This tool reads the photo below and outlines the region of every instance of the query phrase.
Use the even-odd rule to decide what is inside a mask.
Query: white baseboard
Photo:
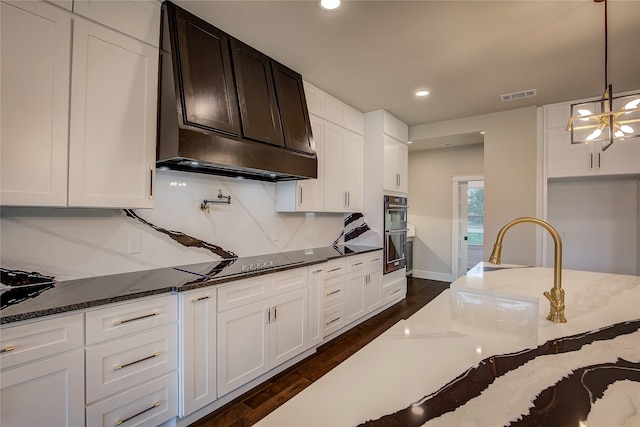
[[[413,272],[413,277],[417,278],[447,282],[452,282],[456,279],[450,274],[441,273],[414,269]]]

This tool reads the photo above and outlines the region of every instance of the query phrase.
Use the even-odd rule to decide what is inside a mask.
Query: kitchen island
[[[483,263],[453,283],[451,290],[446,291],[410,318],[395,325],[357,353],[258,423],[259,426],[353,426],[357,425],[454,426],[542,425],[549,426],[636,426],[640,424],[640,313],[640,277],[569,270],[563,271],[567,323],[554,323],[546,320],[550,306],[542,294],[553,284],[553,270],[549,268],[497,266]],[[512,295],[529,301],[539,299],[536,329],[537,339],[532,346],[526,346],[490,329],[471,325],[466,329],[455,319],[451,293],[461,289],[492,295]]]

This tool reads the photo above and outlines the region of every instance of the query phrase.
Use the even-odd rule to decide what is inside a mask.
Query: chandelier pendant
[[[601,151],[604,151],[612,145],[615,140],[626,139],[640,136],[640,93],[613,96],[612,85],[608,83],[608,46],[607,11],[607,0],[604,0],[605,6],[605,89],[602,98],[571,104],[571,116],[565,129],[571,132],[571,144],[598,142],[601,144]],[[603,0],[593,0],[597,2],[603,2]]]

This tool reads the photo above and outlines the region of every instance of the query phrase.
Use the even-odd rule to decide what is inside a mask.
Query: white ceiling
[[[269,0],[250,1],[176,0],[177,4],[302,74],[304,79],[363,112],[384,109],[411,125],[464,117],[529,106],[600,96],[604,89],[604,4],[590,0],[446,1],[366,1],[344,0],[341,8],[332,12],[322,11],[314,0],[273,1]],[[609,0],[609,80],[616,92],[640,89],[640,0]],[[500,95],[537,88],[537,97],[501,102]],[[414,98],[414,91],[427,88],[432,94],[422,99]]]

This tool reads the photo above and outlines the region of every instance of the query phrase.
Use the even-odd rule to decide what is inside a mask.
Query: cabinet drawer
[[[350,273],[356,271],[358,271],[367,267],[367,257],[362,255],[352,256],[347,258],[346,263],[346,273]]]
[[[279,295],[307,287],[308,279],[308,268],[302,268],[300,269],[292,270],[278,273],[268,276],[271,280],[270,289],[270,296],[274,296]]]
[[[177,369],[177,325],[174,324],[139,334],[97,345],[86,349],[86,402],[92,402],[135,385],[171,371]]]
[[[325,280],[324,285],[324,290],[323,294],[324,300],[324,306],[328,307],[339,302],[344,301],[345,293],[345,284],[344,277],[336,277],[332,279]]]
[[[167,375],[87,407],[86,412],[86,423],[87,427],[140,426],[154,427],[177,416],[177,404],[178,400],[177,387],[177,371]]]
[[[95,21],[157,47],[159,44],[159,37],[161,6],[159,2],[155,0],[114,1],[74,0],[73,9],[74,13]]]
[[[83,332],[84,326],[82,313],[9,327],[3,327],[0,332],[0,365],[2,369],[28,362],[83,346]]]
[[[406,293],[406,286],[404,281],[397,281],[387,286],[382,289],[382,304],[386,304],[386,303],[394,300],[403,298]]]
[[[325,279],[329,279],[340,276],[344,276],[346,269],[346,264],[344,259],[338,259],[340,260],[335,260],[327,262],[325,266],[325,273],[324,275]]]
[[[110,305],[106,308],[86,312],[86,345],[92,345],[107,340],[121,337],[129,334],[136,333],[159,326],[172,323],[177,321],[177,295],[169,295],[161,297],[135,301],[117,305]]]
[[[380,271],[382,271],[383,263],[382,257],[383,255],[381,251],[377,251],[366,256],[367,268],[379,266],[380,267]]]
[[[222,312],[230,309],[244,306],[247,304],[259,301],[269,297],[269,284],[268,275],[264,275],[256,278],[249,279],[233,282],[230,284],[218,287],[218,295],[217,300],[218,308],[218,312]]]
[[[329,308],[324,310],[323,319],[323,336],[326,336],[342,328],[345,324],[344,319],[344,303],[339,303]]]

